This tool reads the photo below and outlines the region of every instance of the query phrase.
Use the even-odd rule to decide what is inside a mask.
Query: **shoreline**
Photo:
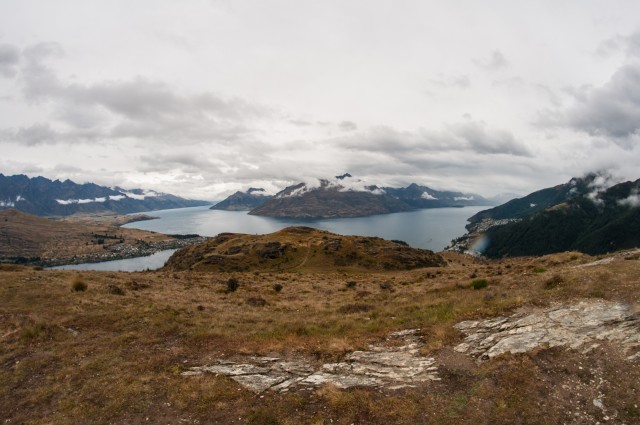
[[[110,246],[108,250],[102,253],[90,253],[58,258],[57,257],[41,258],[8,257],[0,259],[0,263],[45,267],[45,268],[68,265],[88,264],[150,256],[158,252],[173,249],[178,249],[207,241],[209,237],[189,235],[185,238],[175,234],[175,239],[165,241],[151,242],[143,242],[139,241],[136,245],[126,244],[123,243]]]

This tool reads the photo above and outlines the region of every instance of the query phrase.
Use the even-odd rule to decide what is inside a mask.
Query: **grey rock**
[[[571,305],[561,305],[525,314],[520,313],[507,317],[501,317],[483,321],[468,321],[459,323],[454,327],[467,335],[464,341],[455,347],[456,351],[469,354],[482,360],[489,359],[504,353],[522,353],[540,346],[565,346],[575,349],[587,345],[586,352],[598,346],[598,341],[606,340],[619,344],[628,355],[627,360],[637,360],[640,356],[640,318],[632,313],[628,305],[604,301],[584,301]]]
[[[246,357],[243,363],[220,362],[216,365],[194,367],[182,373],[183,377],[208,373],[221,374],[229,377],[252,391],[259,393],[269,389],[282,392],[295,388],[309,389],[325,384],[332,384],[339,388],[347,388],[356,386],[379,387],[394,389],[410,386],[432,380],[439,380],[434,358],[419,356],[419,348],[424,345],[417,328],[391,333],[383,343],[370,345],[366,351],[356,351],[349,354],[341,362],[324,364],[317,368],[305,359],[282,359],[274,357]],[[389,344],[387,342],[401,340],[404,344]]]

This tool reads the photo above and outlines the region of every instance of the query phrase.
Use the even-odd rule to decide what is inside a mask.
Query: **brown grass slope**
[[[137,423],[231,424],[531,424],[640,423],[640,366],[627,361],[617,347],[604,341],[588,352],[566,348],[539,349],[523,354],[502,356],[479,364],[450,348],[463,339],[452,326],[461,320],[480,319],[585,299],[604,299],[638,305],[640,301],[640,256],[637,252],[599,258],[573,253],[486,262],[453,253],[444,253],[448,266],[405,271],[300,273],[296,271],[256,273],[147,272],[137,273],[42,271],[0,265],[0,423],[50,424]],[[418,327],[425,341],[424,354],[435,357],[441,380],[401,390],[356,388],[343,391],[330,386],[310,391],[254,394],[229,378],[211,375],[196,377],[180,376],[188,367],[249,355],[304,357],[319,363],[341,360],[348,351],[368,348],[367,344],[383,340],[387,332]],[[475,291],[468,286],[476,277],[488,280],[488,286]],[[240,284],[234,293],[226,290],[229,278],[235,278]],[[86,291],[71,291],[78,282],[86,283]],[[604,410],[593,403],[600,399]],[[265,303],[249,302],[260,297]]]
[[[165,269],[171,270],[222,271],[274,271],[297,270],[330,271],[336,268],[381,270],[406,270],[415,268],[444,266],[446,263],[441,256],[428,250],[412,248],[402,242],[389,241],[375,237],[343,236],[307,227],[290,227],[274,233],[263,235],[253,235],[224,233],[204,243],[186,248],[175,253],[166,264]]]
[[[139,242],[154,242],[172,239],[171,237],[157,233],[134,229],[127,229],[121,228],[111,222],[118,223],[125,220],[116,216],[101,222],[96,219],[84,218],[61,220],[48,219],[25,213],[12,209],[0,211],[0,260],[14,257],[67,258],[86,254],[102,252],[112,244],[124,242],[130,244],[135,244]]]

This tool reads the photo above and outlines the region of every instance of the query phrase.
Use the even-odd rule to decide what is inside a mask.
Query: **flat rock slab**
[[[576,349],[581,348],[586,352],[598,346],[600,341],[606,340],[621,346],[627,355],[627,360],[640,360],[640,315],[633,313],[628,305],[603,301],[585,301],[571,305],[562,305],[526,314],[516,314],[509,317],[502,317],[481,321],[467,321],[459,323],[454,327],[467,335],[464,342],[455,347],[456,351],[469,354],[481,360],[489,359],[504,353],[522,353],[540,346],[565,346]]]
[[[227,376],[249,389],[258,393],[269,390],[284,392],[293,388],[308,389],[325,384],[332,384],[340,388],[347,388],[356,386],[381,387],[393,389],[411,386],[431,380],[439,380],[434,358],[419,356],[419,348],[424,345],[419,335],[419,329],[412,329],[391,333],[383,343],[370,345],[366,351],[356,351],[349,354],[340,363],[327,363],[318,368],[305,359],[283,359],[275,357],[248,357],[241,363],[223,362],[213,365],[193,367],[188,371],[181,373],[185,376],[199,375],[207,372]]]

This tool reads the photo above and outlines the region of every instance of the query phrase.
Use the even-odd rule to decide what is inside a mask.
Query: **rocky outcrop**
[[[505,353],[522,353],[538,347],[550,347],[561,346],[588,351],[596,347],[604,340],[618,345],[627,353],[627,360],[640,360],[640,315],[624,304],[602,301],[584,301],[573,305],[561,305],[543,310],[480,321],[467,321],[459,323],[454,327],[467,335],[464,341],[454,349],[459,352],[466,353],[481,360],[486,360]]]
[[[310,361],[303,359],[283,359],[275,357],[248,357],[239,362],[229,362],[221,361],[216,365],[192,367],[189,371],[183,372],[183,377],[210,373],[228,376],[245,387],[257,393],[269,390],[284,392],[294,389],[314,388],[326,384],[332,384],[339,388],[346,388],[358,386],[394,389],[410,387],[433,380],[439,380],[434,358],[421,356],[418,351],[423,344],[418,329],[410,329],[390,334],[384,342],[371,345],[367,351],[356,351],[349,354],[340,362],[324,364],[316,368]]]

